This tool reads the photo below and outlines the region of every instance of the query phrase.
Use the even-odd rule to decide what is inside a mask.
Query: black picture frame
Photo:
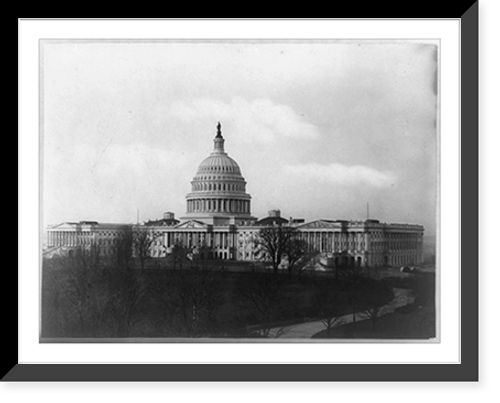
[[[3,354],[2,382],[33,382],[74,381],[97,382],[162,382],[166,381],[187,382],[237,381],[242,382],[390,382],[396,381],[447,382],[452,381],[469,382],[478,381],[478,164],[478,1],[456,18],[460,19],[461,55],[461,169],[468,174],[461,176],[461,242],[469,247],[461,250],[461,265],[467,269],[461,271],[460,285],[461,289],[461,327],[460,364],[454,364],[24,364],[18,362],[17,349],[12,348],[10,356]],[[9,332],[10,343],[4,345],[18,346],[18,334]],[[13,329],[15,322],[14,318],[11,322]]]

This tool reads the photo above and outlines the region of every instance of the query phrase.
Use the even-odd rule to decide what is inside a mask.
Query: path
[[[325,325],[320,321],[312,321],[314,322],[309,322],[292,325],[282,328],[280,327],[271,329],[269,336],[270,338],[291,339],[299,339],[310,338],[314,335],[326,329]],[[385,315],[393,312],[398,307],[403,306],[412,301],[411,290],[394,288],[395,297],[389,304],[382,308],[380,315]],[[341,317],[336,323],[334,327],[353,322],[353,314],[348,314]],[[367,320],[365,316],[360,313],[356,313],[355,317],[357,321]]]

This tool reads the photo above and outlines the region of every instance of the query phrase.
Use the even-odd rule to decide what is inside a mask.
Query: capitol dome
[[[204,175],[212,173],[224,173],[240,175],[241,176],[240,168],[237,163],[224,152],[214,151],[211,155],[204,160],[202,162],[199,166],[197,173],[197,175]]]
[[[207,222],[214,223],[214,217],[225,218],[235,217],[251,219],[251,196],[246,193],[246,182],[236,161],[227,155],[224,149],[224,140],[219,122],[217,126],[217,133],[214,139],[214,148],[210,155],[202,161],[191,183],[191,191],[187,196],[187,214],[186,218],[195,219]]]

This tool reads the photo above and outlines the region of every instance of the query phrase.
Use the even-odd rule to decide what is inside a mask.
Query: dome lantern
[[[214,140],[214,152],[219,153],[224,153],[224,138],[222,137],[221,126],[220,122],[218,122],[217,127],[217,134]]]

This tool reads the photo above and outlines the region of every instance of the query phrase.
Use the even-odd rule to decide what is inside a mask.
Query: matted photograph
[[[41,343],[123,341],[250,343],[421,342],[439,342],[439,250],[440,40],[58,40],[42,39],[40,45],[40,106],[41,264],[40,339]]]

